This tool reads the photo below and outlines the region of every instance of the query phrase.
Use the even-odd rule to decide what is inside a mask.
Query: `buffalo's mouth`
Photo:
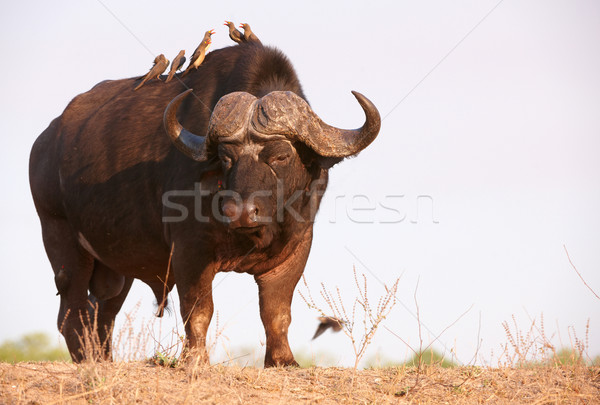
[[[260,249],[268,247],[271,243],[273,239],[274,235],[273,231],[270,226],[262,225],[256,225],[258,226],[244,227],[235,227],[230,229],[236,233],[241,234],[247,237],[254,243],[255,247]]]
[[[241,227],[233,228],[234,231],[238,233],[249,235],[257,235],[261,233],[261,229],[265,227],[263,226],[258,225],[258,226],[245,227]]]

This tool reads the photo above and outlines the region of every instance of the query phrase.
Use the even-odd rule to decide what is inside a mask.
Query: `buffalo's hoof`
[[[190,380],[195,380],[201,377],[210,365],[207,358],[202,356],[187,356],[184,361],[184,369],[186,374]]]
[[[293,358],[290,360],[282,360],[278,361],[270,360],[272,361],[265,360],[264,368],[268,368],[272,367],[285,368],[299,368],[300,366]]]

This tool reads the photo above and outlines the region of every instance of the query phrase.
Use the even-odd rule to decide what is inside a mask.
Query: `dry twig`
[[[576,267],[573,263],[570,257],[567,249],[565,245],[563,245],[563,247],[566,253],[569,262],[581,280],[584,284],[596,297],[596,298],[600,299],[600,296],[588,285],[579,272]]]

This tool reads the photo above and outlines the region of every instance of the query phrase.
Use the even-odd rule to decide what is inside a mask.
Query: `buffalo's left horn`
[[[254,114],[253,124],[260,132],[269,133],[286,133],[307,145],[321,156],[342,158],[355,155],[368,146],[376,137],[380,129],[381,121],[380,115],[374,104],[359,92],[351,91],[365,112],[366,118],[364,125],[360,128],[349,130],[336,128],[327,124],[321,120],[304,99],[291,92],[276,91],[268,94],[259,101],[260,105]]]
[[[176,114],[179,106],[183,100],[193,89],[188,89],[173,99],[168,105],[165,110],[163,118],[163,122],[165,129],[171,140],[178,149],[186,155],[197,161],[206,161],[208,157],[207,152],[206,137],[197,135],[190,132],[183,128],[177,119]]]

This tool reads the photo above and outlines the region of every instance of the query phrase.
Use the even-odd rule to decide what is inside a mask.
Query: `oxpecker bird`
[[[231,21],[225,21],[224,25],[228,26],[229,30],[229,36],[234,42],[239,43],[245,42],[245,39],[242,33],[236,28],[234,23]]]
[[[64,266],[62,266],[60,270],[56,273],[55,278],[55,283],[57,288],[57,292],[56,295],[61,295],[66,293],[70,280],[70,279],[69,275],[64,268]]]
[[[178,54],[174,59],[171,65],[171,68],[167,78],[164,83],[171,81],[177,70],[179,70],[184,64],[186,60],[185,54],[185,50],[181,50]]]
[[[160,80],[160,76],[167,68],[169,64],[169,60],[162,54],[159,54],[154,60],[154,64],[148,73],[144,76],[142,82],[133,90],[138,90],[145,82],[153,78]]]
[[[196,49],[193,54],[190,60],[190,63],[185,71],[182,76],[183,77],[190,73],[193,69],[197,69],[202,63],[206,55],[206,52],[211,43],[211,37],[214,33],[214,30],[210,30],[206,32],[202,41]]]
[[[319,317],[318,319],[320,323],[312,339],[313,340],[322,334],[331,327],[334,332],[339,332],[342,328],[345,321],[339,319],[334,317]]]
[[[258,38],[253,32],[250,27],[248,23],[244,23],[239,26],[244,29],[244,34],[243,34],[246,41],[251,42],[256,42],[261,43],[261,42]]]

